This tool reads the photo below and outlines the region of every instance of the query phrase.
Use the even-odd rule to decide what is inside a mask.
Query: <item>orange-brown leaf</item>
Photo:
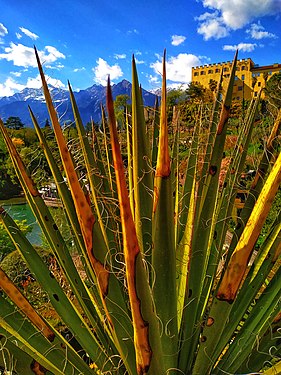
[[[96,221],[89,202],[81,186],[69,151],[60,125],[56,111],[54,107],[41,64],[36,48],[35,49],[35,53],[40,74],[45,98],[49,113],[56,137],[61,157],[69,186],[73,199],[85,244],[88,254],[90,260],[99,282],[100,289],[103,296],[106,295],[108,287],[107,283],[108,281],[108,271],[94,255],[93,250],[93,228]]]
[[[9,278],[0,267],[0,287],[19,308],[30,320],[51,343],[55,337],[53,332],[35,310],[25,297]]]
[[[139,375],[147,373],[151,362],[152,352],[149,341],[148,329],[149,330],[148,324],[143,318],[141,311],[141,302],[137,295],[136,280],[136,267],[137,257],[141,256],[140,250],[135,227],[131,211],[129,198],[125,178],[124,169],[117,132],[114,111],[113,100],[109,81],[108,79],[107,96],[107,106],[109,119],[111,140],[112,146],[112,151],[116,176],[118,195],[120,207],[120,212],[122,228],[124,253],[126,268],[126,275],[134,329],[134,339],[136,354],[136,359],[137,371]]]

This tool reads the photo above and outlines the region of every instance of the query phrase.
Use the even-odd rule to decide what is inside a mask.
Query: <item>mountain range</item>
[[[42,89],[37,89],[25,88],[20,92],[8,97],[4,97],[0,98],[0,116],[4,122],[9,116],[19,117],[26,126],[31,126],[31,121],[28,109],[29,105],[37,119],[39,124],[43,126],[49,117]],[[97,123],[101,121],[101,105],[105,105],[106,99],[106,87],[95,84],[87,89],[74,92],[75,97],[80,113],[84,125],[92,119]],[[50,86],[51,95],[62,123],[69,121],[73,121],[73,117],[69,95],[68,91]],[[114,101],[117,95],[127,95],[131,98],[131,92],[132,86],[130,82],[126,80],[122,81],[112,86],[112,92]],[[143,101],[145,106],[154,106],[156,98],[155,94],[142,89]]]

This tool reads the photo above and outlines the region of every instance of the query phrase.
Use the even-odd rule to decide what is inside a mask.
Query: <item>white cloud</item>
[[[25,87],[25,86],[16,82],[13,78],[9,77],[8,77],[4,83],[0,83],[0,97],[6,96],[10,96],[14,94],[15,92],[23,90]]]
[[[133,30],[129,30],[128,29],[127,34],[139,34],[139,31],[136,29],[131,29]]]
[[[119,59],[125,59],[126,58],[126,54],[114,54],[114,58],[118,60]]]
[[[7,96],[11,96],[17,92],[21,91],[25,88],[40,88],[43,86],[42,85],[39,73],[36,77],[29,77],[24,85],[15,81],[13,77],[8,77],[4,83],[0,83],[0,97]],[[65,88],[66,86],[59,80],[54,78],[47,75],[45,75],[48,84],[58,88]],[[12,72],[10,73],[18,77],[19,76],[14,73],[18,73],[16,72]]]
[[[212,10],[212,13],[206,13],[197,18],[200,23],[198,29],[198,33],[202,34],[205,40],[212,38],[218,39],[228,35],[229,31],[239,29],[243,27],[254,19],[263,16],[277,14],[281,12],[281,0],[202,0],[203,6]]]
[[[41,88],[42,86],[40,75],[38,74],[35,78],[29,77],[25,86],[25,87],[32,88]],[[64,88],[66,87],[64,83],[58,79],[45,75],[46,80],[48,84],[53,86],[57,88]]]
[[[11,42],[9,47],[4,48],[5,53],[0,54],[0,60],[5,59],[8,61],[12,61],[15,66],[32,67],[36,67],[37,65],[33,48],[25,46],[22,44],[15,44]],[[49,46],[45,46],[44,50],[38,52],[40,59],[42,63],[52,63],[59,59],[64,59],[65,55],[58,51],[55,47]]]
[[[19,27],[19,28],[21,31],[23,33],[30,38],[34,40],[38,39],[39,37],[39,36],[27,29],[23,27]]]
[[[20,77],[22,73],[20,72],[11,72],[9,73],[16,77]]]
[[[172,83],[174,84],[170,84],[167,86],[167,90],[185,90],[190,86],[186,83],[182,84],[183,83]]]
[[[26,67],[31,66],[36,66],[36,64],[34,52],[33,48],[27,47],[21,44],[15,44],[11,42],[9,47],[4,48],[5,53],[0,54],[0,59],[5,59],[8,61],[13,61],[14,66],[22,66]]]
[[[183,43],[186,39],[186,37],[181,35],[172,35],[171,40],[171,44],[175,46],[177,46]]]
[[[21,39],[22,37],[22,35],[20,33],[16,32],[16,35],[17,39]]]
[[[60,70],[64,68],[64,65],[60,63],[59,63],[55,65],[45,65],[45,68],[48,69],[56,70]]]
[[[143,64],[146,62],[143,60],[138,60],[135,56],[135,63],[138,64]]]
[[[95,76],[94,81],[100,84],[105,85],[107,84],[108,75],[110,75],[110,78],[111,82],[123,76],[123,73],[119,65],[117,64],[110,66],[106,61],[101,58],[100,58],[96,61],[98,65],[94,68],[92,68],[93,71]]]
[[[0,44],[4,43],[3,42],[3,38],[1,37],[4,37],[7,33],[8,35],[8,30],[1,22],[0,25]]]
[[[265,38],[276,38],[278,37],[274,34],[264,30],[266,29],[258,22],[259,23],[254,23],[250,25],[250,29],[247,29],[246,32],[248,34],[254,39],[259,40]]]
[[[166,64],[167,80],[180,83],[188,83],[191,81],[192,67],[195,66],[200,65],[200,61],[198,57],[192,54],[181,53],[175,57],[169,58]],[[154,69],[155,73],[162,75],[162,61],[158,60],[149,66]]]
[[[84,67],[80,67],[82,68],[76,68],[72,71],[75,72],[79,72],[84,71],[87,69]]]
[[[39,56],[40,54],[45,58],[45,62],[49,62],[50,63],[55,61],[60,58],[61,58],[65,59],[65,55],[58,51],[55,47],[51,46],[45,46],[45,48],[49,54],[50,55],[44,55],[44,53],[43,51],[39,51]]]
[[[149,83],[156,84],[160,84],[159,76],[157,76],[149,75],[148,77]]]
[[[257,44],[253,43],[240,43],[237,45],[225,45],[223,46],[223,50],[230,51],[236,51],[237,49],[243,52],[252,52],[257,46]]]
[[[207,56],[203,55],[199,55],[198,57],[201,62],[203,59],[204,63],[205,64],[210,63],[211,62],[211,58]]]
[[[203,35],[204,40],[208,40],[212,38],[217,39],[219,39],[225,37],[229,34],[229,28],[224,25],[222,17],[218,17],[218,12],[210,13],[206,12],[196,19],[200,22],[201,22],[197,30],[199,34]]]
[[[1,23],[0,24],[0,36],[4,36],[9,33],[8,32],[8,31],[6,27]]]

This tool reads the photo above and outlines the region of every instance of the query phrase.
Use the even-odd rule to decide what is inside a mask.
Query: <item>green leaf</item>
[[[174,229],[174,207],[172,187],[171,163],[169,153],[166,102],[166,80],[165,57],[164,51],[163,66],[163,76],[159,141],[158,152],[155,177],[154,182],[154,194],[152,226],[152,239],[153,243],[152,264],[153,269],[158,270],[155,276],[154,286],[152,290],[157,314],[163,331],[161,337],[161,341],[164,358],[164,363],[166,372],[170,368],[175,368],[177,364],[177,348],[178,338],[177,315],[176,274],[176,259]]]

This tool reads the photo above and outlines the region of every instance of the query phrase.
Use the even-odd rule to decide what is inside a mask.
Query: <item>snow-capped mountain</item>
[[[38,120],[39,124],[43,126],[48,118],[48,114],[44,97],[41,89],[34,89],[27,88],[9,97],[4,97],[0,98],[0,117],[5,121],[9,116],[18,116],[26,126],[31,126],[31,122],[28,109],[29,105]],[[96,122],[101,121],[101,104],[105,106],[106,98],[106,88],[101,85],[94,85],[86,89],[74,93],[82,120],[85,124],[92,119]],[[59,89],[51,86],[50,91],[58,113],[61,118],[62,122],[69,120],[73,121],[73,117],[68,90]],[[114,100],[117,95],[131,95],[131,82],[124,80],[112,86],[112,91]],[[142,92],[145,106],[154,106],[156,95],[143,89]]]

